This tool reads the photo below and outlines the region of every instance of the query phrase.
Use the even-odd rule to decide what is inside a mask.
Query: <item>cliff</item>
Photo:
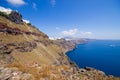
[[[54,43],[61,47],[64,52],[66,52],[72,50],[77,46],[75,45],[86,43],[88,41],[84,39],[75,39],[67,40],[63,38],[60,39],[57,39],[53,41]]]
[[[0,16],[0,80],[119,80],[119,78],[116,78],[112,76],[107,76],[101,71],[95,69],[89,68],[88,67],[84,69],[78,69],[76,65],[68,59],[65,53],[67,50],[72,49],[76,46],[75,45],[72,41],[59,40],[55,41],[50,40],[47,35],[37,29],[32,25],[28,24],[23,21],[22,20],[22,15],[17,12],[15,12],[15,16],[10,14],[8,15],[4,14],[6,13],[1,13]],[[11,17],[12,15],[12,19]]]

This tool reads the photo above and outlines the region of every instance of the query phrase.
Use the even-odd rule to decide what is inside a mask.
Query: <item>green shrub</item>
[[[27,25],[31,25],[31,23],[27,23]]]
[[[8,18],[8,15],[3,12],[0,12],[0,16],[2,16]]]

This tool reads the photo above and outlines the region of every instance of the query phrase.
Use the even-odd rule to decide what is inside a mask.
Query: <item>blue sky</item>
[[[7,8],[10,8],[14,10],[18,10],[23,16],[23,18],[28,20],[34,25],[42,31],[51,37],[72,37],[85,38],[104,39],[120,39],[120,0],[0,0],[0,6]]]

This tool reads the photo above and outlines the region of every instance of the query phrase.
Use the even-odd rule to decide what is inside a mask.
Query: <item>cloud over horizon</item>
[[[70,37],[83,38],[88,38],[92,36],[94,34],[91,32],[79,31],[81,30],[74,28],[76,29],[65,30],[61,32],[61,36],[64,37]]]
[[[27,3],[23,0],[6,0],[6,1],[14,6],[18,6],[25,5]]]
[[[65,36],[74,36],[76,33],[77,35],[78,29],[72,29],[68,30],[62,31],[62,35]]]
[[[87,35],[88,36],[94,34],[91,32],[81,32],[82,35]]]

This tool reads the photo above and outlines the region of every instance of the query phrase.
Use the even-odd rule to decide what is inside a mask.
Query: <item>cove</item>
[[[86,66],[92,67],[100,70],[105,72],[108,75],[113,75],[119,77],[120,77],[120,40],[92,40],[88,41],[88,42],[84,44],[80,44],[76,46],[76,48],[71,51],[69,51],[66,53],[67,55],[71,60],[72,61],[73,61],[81,68],[85,67]]]

